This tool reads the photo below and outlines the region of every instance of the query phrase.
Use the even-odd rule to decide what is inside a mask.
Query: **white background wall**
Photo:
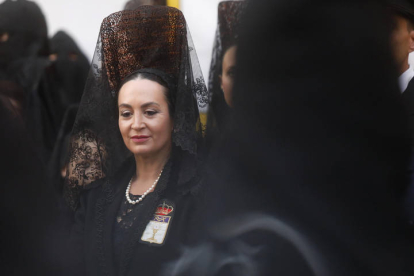
[[[122,10],[127,0],[32,0],[40,6],[44,13],[48,24],[49,32],[50,37],[59,30],[63,30],[70,34],[77,42],[77,43],[91,61],[99,31],[100,25],[103,19],[110,14],[117,11]],[[213,42],[217,21],[217,5],[222,0],[180,0],[181,4],[181,8],[189,25],[200,63],[205,79],[207,80]],[[414,54],[410,54],[410,64],[414,64]]]
[[[114,12],[122,10],[127,0],[31,0],[38,4],[45,15],[48,25],[50,37],[58,31],[63,30],[72,36],[86,55],[91,61],[99,31],[101,22],[105,17]],[[217,22],[217,6],[220,0],[180,0],[181,4],[180,8],[183,12],[188,23],[205,79],[207,79],[215,30]]]

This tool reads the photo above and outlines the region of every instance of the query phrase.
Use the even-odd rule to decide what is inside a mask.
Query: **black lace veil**
[[[201,127],[198,108],[206,105],[208,97],[198,60],[184,16],[178,9],[162,6],[142,6],[133,11],[126,10],[112,14],[103,20],[91,68],[73,130],[70,149],[70,156],[68,173],[65,185],[65,197],[72,208],[76,208],[80,191],[94,181],[107,176],[112,176],[131,153],[126,149],[118,128],[117,99],[117,92],[123,79],[133,72],[144,69],[151,69],[161,71],[176,81],[176,91],[170,91],[175,99],[174,127],[172,136],[173,144],[183,156],[190,158],[196,158],[201,138]],[[189,177],[188,172],[181,174],[183,180]]]
[[[241,1],[224,1],[219,3],[218,8],[218,23],[216,31],[210,68],[208,84],[210,98],[210,102],[207,120],[207,126],[206,128],[207,138],[214,136],[213,132],[222,130],[224,128],[223,123],[228,116],[230,109],[225,101],[223,92],[221,88],[219,76],[222,74],[222,63],[223,57],[227,49],[236,44],[239,35],[242,15],[242,14],[247,2]]]

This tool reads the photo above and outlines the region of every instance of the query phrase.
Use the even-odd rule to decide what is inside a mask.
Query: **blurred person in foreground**
[[[391,39],[392,48],[394,57],[399,73],[398,81],[404,105],[408,114],[409,122],[408,120],[411,138],[411,144],[412,160],[410,165],[408,174],[410,175],[411,183],[407,190],[401,190],[405,198],[405,208],[410,224],[414,225],[414,171],[413,169],[414,163],[414,83],[413,79],[414,75],[414,71],[412,67],[409,63],[409,54],[414,51],[414,1],[410,0],[388,0],[388,5],[393,18],[393,29]]]
[[[263,0],[250,2],[239,41],[231,123],[225,133],[225,141],[212,155],[204,186],[210,189],[205,198],[205,212],[198,214],[202,222],[199,230],[192,233],[202,241],[198,247],[183,249],[182,257],[165,270],[164,275],[344,275],[414,275],[414,247],[406,224],[400,216],[400,190],[408,181],[406,173],[410,157],[409,132],[397,82],[398,72],[392,56],[389,41],[391,33],[389,12],[376,1]]]
[[[0,261],[0,270],[3,275],[58,275],[62,273],[63,263],[60,257],[66,255],[66,250],[61,245],[55,224],[57,217],[56,207],[51,190],[46,184],[46,179],[42,162],[35,150],[34,142],[29,139],[30,135],[17,117],[15,111],[8,101],[0,101],[0,174],[1,178],[0,193],[1,197],[0,204],[0,221],[1,225],[0,234],[1,238]],[[2,88],[0,85],[0,93]]]

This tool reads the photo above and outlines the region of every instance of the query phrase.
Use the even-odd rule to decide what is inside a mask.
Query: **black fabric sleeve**
[[[68,275],[75,275],[79,276],[82,275],[86,275],[85,262],[85,250],[84,246],[85,228],[86,214],[87,206],[86,193],[80,197],[80,205],[78,209],[75,214],[74,224],[73,224],[70,235],[68,247],[70,251],[70,256],[68,262]]]

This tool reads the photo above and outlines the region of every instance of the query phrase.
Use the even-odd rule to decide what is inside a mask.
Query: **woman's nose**
[[[130,126],[134,129],[140,129],[144,127],[145,126],[144,122],[143,117],[141,114],[136,113],[134,116],[132,126]]]

